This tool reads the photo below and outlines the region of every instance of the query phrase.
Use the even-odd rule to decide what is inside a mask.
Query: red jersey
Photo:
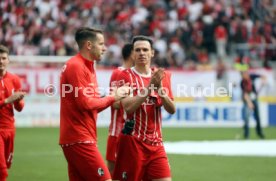
[[[122,108],[118,109],[116,109],[111,106],[111,120],[109,128],[109,135],[118,137],[123,127],[124,121],[123,117],[124,113],[124,112]],[[110,80],[110,87],[118,87],[117,80],[118,77],[125,68],[121,67],[119,67],[113,71]]]
[[[96,122],[98,113],[109,106],[115,101],[114,97],[107,96],[101,99],[98,90],[98,85],[93,61],[88,60],[84,58],[79,54],[71,58],[65,65],[61,74],[60,83],[60,96],[61,100],[60,109],[60,139],[59,143],[62,145],[68,145],[76,143],[93,143],[97,141]]]
[[[132,135],[136,137],[140,140],[145,141],[153,145],[157,145],[162,142],[162,130],[161,132],[162,122],[161,110],[162,102],[160,96],[155,92],[149,95],[144,103],[133,113],[127,115],[127,119],[134,119],[135,121],[134,131],[133,131]],[[135,96],[138,94],[138,90],[148,86],[150,82],[151,75],[146,76],[140,74],[133,68],[126,70],[122,72],[118,78],[118,83],[121,85],[129,82],[133,89],[133,95],[129,96]],[[165,72],[165,76],[162,82],[163,86],[167,91],[168,97],[173,100],[173,96],[171,88],[171,84],[170,79],[171,75],[167,72]]]
[[[14,129],[14,112],[13,108],[14,108],[18,111],[20,111],[23,109],[24,105],[24,101],[22,100],[15,102],[12,104],[4,104],[5,99],[9,97],[14,93],[12,92],[20,91],[21,87],[20,79],[18,76],[8,72],[1,78],[0,79],[0,130],[5,129]]]
[[[226,39],[227,33],[226,29],[222,26],[218,26],[215,30],[215,35],[216,39]]]

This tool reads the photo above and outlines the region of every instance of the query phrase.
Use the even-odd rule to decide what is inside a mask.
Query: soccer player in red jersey
[[[152,57],[154,56],[153,43],[151,39],[145,36],[135,36],[132,41],[133,47],[133,55],[135,66],[122,72],[117,80],[122,82],[122,84],[129,83],[132,88],[132,91],[129,96],[121,100],[121,103],[127,115],[127,119],[118,141],[117,156],[113,175],[113,179],[118,180],[138,181],[143,180],[170,181],[171,179],[170,169],[167,156],[162,141],[162,134],[161,127],[162,123],[161,110],[162,105],[166,111],[172,115],[175,111],[175,106],[173,102],[173,97],[171,89],[170,74],[162,69],[151,69],[150,66]]]
[[[14,123],[15,122],[14,115],[14,109],[19,112],[23,110],[24,104],[23,99],[26,93],[21,91],[20,92],[21,87],[20,78],[17,76],[7,71],[7,66],[9,62],[9,56],[8,58],[9,51],[7,47],[0,45],[0,104],[0,181],[5,181],[8,175],[7,169],[10,168],[12,162],[14,147],[15,128]]]
[[[99,62],[106,49],[104,42],[103,31],[90,28],[81,28],[76,31],[75,38],[79,48],[79,53],[67,61],[62,70],[60,81],[60,96],[61,100],[60,109],[60,139],[59,141],[68,164],[69,181],[100,181],[111,180],[111,176],[97,147],[97,135],[96,128],[97,114],[104,109],[111,105],[116,101],[121,99],[127,95],[129,90],[128,86],[121,87],[111,93],[111,95],[101,98],[98,89],[98,84],[96,78],[96,73],[94,67],[94,60]]]
[[[109,128],[109,134],[107,142],[106,156],[107,164],[109,170],[111,174],[113,173],[115,161],[116,159],[117,139],[122,129],[124,122],[123,116],[124,112],[122,108],[121,107],[120,101],[115,102],[111,107],[111,122]],[[124,70],[129,68],[133,66],[132,51],[132,44],[128,43],[123,46],[122,50],[123,62],[123,66],[119,67],[113,71],[110,80],[110,87],[117,87],[119,86],[117,80],[118,75]]]

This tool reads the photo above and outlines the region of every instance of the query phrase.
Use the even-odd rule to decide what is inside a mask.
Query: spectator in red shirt
[[[225,58],[226,52],[227,36],[227,31],[224,26],[220,25],[216,27],[215,32],[216,43],[217,51],[218,56],[223,58],[224,56]]]
[[[15,120],[14,119],[14,109],[19,112],[23,110],[24,104],[23,99],[26,93],[21,91],[21,85],[19,77],[7,71],[7,66],[9,62],[9,56],[8,58],[9,51],[7,47],[0,45],[0,104],[0,181],[5,181],[8,175],[7,169],[10,168],[12,162],[14,146],[15,127],[14,124]]]
[[[61,75],[60,86],[60,95],[61,99],[60,110],[60,138],[59,143],[61,146],[66,159],[68,163],[68,172],[70,181],[80,180],[87,181],[98,180],[102,181],[106,180],[111,181],[111,176],[97,147],[97,133],[96,128],[97,114],[112,104],[116,101],[121,99],[127,95],[129,89],[127,86],[123,86],[112,92],[111,95],[101,98],[98,89],[98,85],[96,77],[96,73],[94,67],[94,61],[100,61],[102,56],[106,50],[103,33],[102,31],[90,28],[79,28],[74,36],[79,48],[79,53],[67,61],[63,68]]]

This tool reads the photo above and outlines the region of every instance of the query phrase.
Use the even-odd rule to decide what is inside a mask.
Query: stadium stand
[[[197,69],[202,70],[213,68],[210,64],[210,60],[224,59],[232,61],[236,58],[237,63],[243,60],[257,60],[258,66],[270,67],[269,61],[276,58],[275,38],[276,34],[276,19],[275,0],[237,0],[233,1],[221,0],[104,0],[93,1],[87,0],[78,0],[74,1],[64,0],[8,0],[0,2],[0,43],[7,45],[13,55],[72,55],[77,51],[74,41],[73,30],[81,26],[95,26],[104,29],[106,33],[107,44],[109,48],[102,65],[107,67],[120,65],[120,50],[123,44],[130,39],[133,35],[142,34],[153,37],[157,54],[155,64],[164,67],[184,68],[191,70]]]

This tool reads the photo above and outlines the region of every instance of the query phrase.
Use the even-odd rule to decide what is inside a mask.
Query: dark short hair
[[[103,31],[98,29],[90,28],[86,27],[82,27],[78,29],[75,34],[75,39],[79,47],[79,48],[83,48],[82,47],[85,41],[89,40],[94,41],[96,41],[97,36],[98,32],[99,34],[103,34]]]
[[[129,43],[128,43],[124,45],[122,49],[122,55],[124,60],[126,60],[130,57],[133,47],[133,45]]]
[[[135,42],[138,41],[148,41],[150,44],[151,48],[153,48],[153,41],[150,37],[142,35],[137,35],[139,36],[134,36],[132,40],[132,44],[133,46]]]
[[[2,45],[0,45],[0,53],[5,53],[9,54],[9,50],[6,46]]]

